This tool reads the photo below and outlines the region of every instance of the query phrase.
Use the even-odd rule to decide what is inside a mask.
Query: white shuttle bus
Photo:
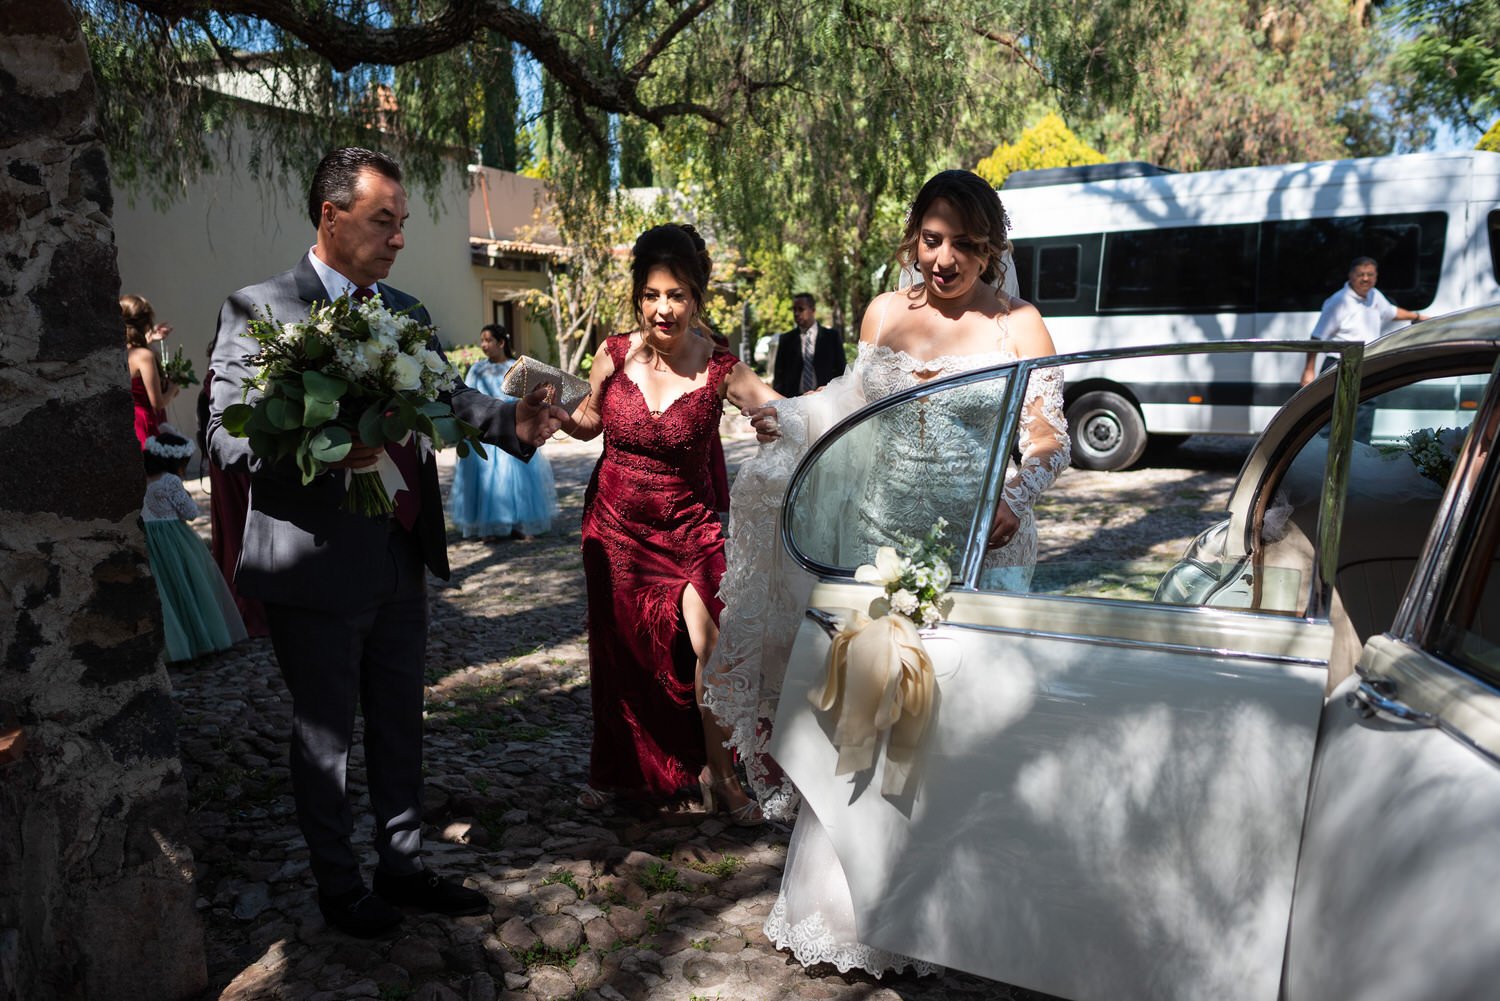
[[[1306,163],[1181,174],[1138,162],[1030,171],[1011,174],[1000,194],[1011,221],[1020,294],[1039,308],[1060,352],[1176,342],[1257,338],[1302,340],[1310,335],[1323,301],[1343,284],[1353,258],[1367,255],[1379,261],[1378,289],[1395,304],[1430,316],[1500,299],[1500,153],[1473,151]],[[1066,392],[1076,465],[1094,469],[1121,469],[1138,460],[1150,435],[1173,438],[1195,433],[1256,433],[1298,387],[1303,356],[1182,356],[1177,369],[1162,368],[1174,360],[1154,357],[1135,370],[1115,366],[1073,379]],[[1455,384],[1451,399],[1409,402],[1411,409],[1431,410],[1436,425],[1474,390]]]

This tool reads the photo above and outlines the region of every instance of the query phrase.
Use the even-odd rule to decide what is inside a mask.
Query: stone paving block
[[[411,935],[402,938],[392,945],[389,955],[390,961],[417,976],[444,970],[446,966],[444,955],[436,945],[422,937]]]
[[[546,948],[562,953],[575,948],[582,943],[584,936],[582,924],[575,918],[569,915],[557,914],[535,916],[531,922],[531,928]]]
[[[721,959],[705,955],[692,957],[685,963],[682,973],[685,979],[698,988],[708,988],[723,984],[728,979],[730,972],[728,963]]]
[[[564,884],[553,883],[534,887],[527,896],[534,913],[547,914],[557,914],[567,907],[577,903],[579,899],[575,889]]]
[[[540,966],[530,971],[530,982],[527,987],[528,994],[537,1001],[562,1001],[573,997],[578,989],[566,970],[552,966]]]
[[[509,920],[499,929],[498,936],[501,943],[509,950],[523,952],[532,948],[539,943],[540,939],[527,924],[524,919],[518,916]]]
[[[497,1001],[498,988],[494,980],[489,974],[480,972],[470,977],[466,1001]]]

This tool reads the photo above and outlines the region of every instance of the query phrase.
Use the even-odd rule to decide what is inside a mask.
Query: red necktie
[[[399,443],[391,442],[386,444],[385,450],[400,472],[407,488],[397,491],[394,499],[394,516],[407,531],[411,531],[417,523],[421,508],[421,463],[417,455],[415,437],[408,437],[406,441]],[[357,287],[351,292],[351,297],[357,304],[375,297],[375,291],[369,288]]]

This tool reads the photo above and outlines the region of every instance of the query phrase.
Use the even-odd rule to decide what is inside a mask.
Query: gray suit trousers
[[[299,823],[310,852],[312,871],[323,894],[338,894],[363,884],[357,856],[352,846],[353,820],[346,789],[346,774],[357,706],[362,708],[367,779],[375,823],[375,843],[381,870],[400,875],[419,870],[422,793],[423,668],[428,621],[424,566],[419,542],[392,519],[387,551],[393,569],[388,592],[360,608],[343,612],[266,602],[266,613],[276,657],[293,700],[291,776]]]

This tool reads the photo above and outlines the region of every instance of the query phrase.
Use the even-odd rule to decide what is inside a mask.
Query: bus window
[[[1077,244],[1045,247],[1039,249],[1036,297],[1038,303],[1060,300],[1071,301],[1077,299],[1079,287],[1079,269],[1081,250]]]
[[[1493,272],[1497,283],[1500,283],[1500,210],[1492,210],[1488,216],[1488,230]]]
[[[1040,306],[1047,317],[1095,315],[1100,253],[1103,238],[1101,234],[1080,234],[1036,239],[1019,239],[1013,242],[1013,255],[1016,265],[1020,297]]]
[[[1102,283],[1099,299],[1099,310],[1164,313],[1248,312],[1255,308],[1257,224],[1230,225],[1164,228],[1106,234]]]
[[[1447,217],[1444,212],[1431,212],[1264,222],[1261,234],[1260,286],[1256,308],[1265,312],[1319,310],[1324,300],[1346,280],[1350,262],[1357,256],[1372,256],[1379,264],[1379,289],[1392,301],[1414,311],[1427,307],[1435,298],[1441,272]]]

